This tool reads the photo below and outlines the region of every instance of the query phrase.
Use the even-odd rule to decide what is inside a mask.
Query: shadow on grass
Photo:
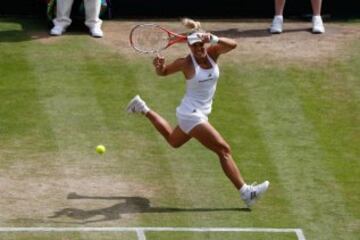
[[[252,38],[267,37],[271,37],[271,35],[267,29],[257,29],[241,30],[237,28],[229,28],[231,29],[217,30],[209,30],[211,33],[219,36],[233,38]]]
[[[269,29],[255,29],[241,30],[237,28],[229,28],[231,29],[217,30],[209,30],[209,32],[213,33],[213,34],[225,37],[234,38],[259,38],[270,37],[274,34],[269,33]],[[311,28],[294,28],[292,29],[284,29],[283,34],[291,33],[296,32],[305,32],[312,33],[312,32]]]
[[[30,41],[44,38],[48,38],[50,37],[47,32],[47,25],[46,21],[43,21],[39,19],[27,18],[21,18],[21,19],[10,17],[12,18],[1,18],[1,24],[14,24],[14,26],[7,26],[5,25],[4,29],[0,29],[0,42],[19,42]]]
[[[146,198],[142,197],[106,197],[86,196],[82,196],[75,193],[70,193],[67,198],[72,200],[79,199],[109,200],[117,200],[121,202],[109,207],[97,209],[87,210],[75,208],[65,208],[54,213],[55,215],[48,217],[52,219],[58,218],[64,216],[71,218],[75,220],[80,220],[83,222],[75,222],[80,224],[88,223],[108,221],[116,220],[121,219],[121,214],[149,213],[165,213],[188,212],[208,212],[231,211],[239,211],[250,212],[251,210],[247,208],[183,208],[161,207],[151,207],[150,201]],[[93,218],[99,217],[99,216],[103,218],[99,219],[95,219],[91,220]]]
[[[283,34],[296,32],[307,32],[311,34],[315,34],[313,33],[312,32],[312,28],[308,27],[309,28],[300,28],[286,29],[287,28],[283,29]]]
[[[7,18],[5,17],[0,19],[0,23],[4,25],[3,30],[0,26],[0,43],[20,42],[31,41],[41,39],[56,38],[48,33],[53,25],[46,19],[24,18],[15,18],[11,17]],[[73,24],[67,29],[71,31],[66,34],[73,35],[84,35],[88,34],[88,29],[80,20],[76,19]],[[6,26],[7,22],[9,24],[15,24],[12,26]]]

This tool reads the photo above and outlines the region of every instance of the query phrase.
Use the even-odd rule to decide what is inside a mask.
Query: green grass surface
[[[360,232],[360,161],[360,113],[359,109],[360,67],[360,41],[349,44],[347,60],[331,61],[315,67],[292,64],[279,67],[275,65],[264,67],[245,63],[240,67],[229,62],[222,62],[222,73],[210,120],[232,146],[234,157],[247,181],[271,180],[270,190],[252,211],[244,211],[239,196],[222,172],[217,157],[194,140],[177,150],[171,149],[145,118],[129,116],[123,111],[129,100],[138,92],[151,106],[175,125],[175,109],[183,94],[184,84],[181,74],[165,78],[155,76],[150,61],[130,60],[85,35],[69,35],[48,43],[34,40],[22,29],[24,25],[41,28],[37,23],[4,19],[0,24],[0,213],[0,227],[45,226],[99,226],[204,227],[235,227],[302,228],[307,239],[358,239]],[[152,233],[147,234],[148,239],[224,239],[296,239],[295,234],[233,233]],[[62,239],[136,239],[135,233],[66,233],[62,234],[42,233],[0,233],[0,239]],[[108,151],[101,156],[94,153],[97,144],[104,144]],[[71,199],[71,192],[76,192],[80,197]],[[120,197],[137,197],[126,202]],[[151,206],[146,208],[148,200]]]

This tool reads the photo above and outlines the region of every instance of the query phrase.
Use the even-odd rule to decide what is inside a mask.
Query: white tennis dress
[[[182,100],[180,105],[176,108],[176,114],[178,121],[179,126],[185,133],[189,133],[195,126],[203,122],[208,121],[208,116],[211,112],[213,99],[216,89],[219,76],[219,69],[217,64],[207,54],[207,57],[213,68],[208,69],[204,69],[199,66],[194,57],[192,53],[190,53],[191,58],[194,66],[195,72],[193,78],[186,80],[186,91],[185,95]]]

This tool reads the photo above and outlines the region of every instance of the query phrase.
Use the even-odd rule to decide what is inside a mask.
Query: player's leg
[[[85,24],[89,29],[90,30],[90,34],[94,37],[103,37],[103,32],[101,29],[102,21],[99,17],[101,8],[101,2],[98,0],[84,0],[85,10],[86,19]]]
[[[224,171],[227,176],[238,190],[239,190],[241,199],[245,202],[245,204],[249,207],[254,204],[259,197],[267,191],[270,182],[266,181],[257,185],[247,185],[243,179],[237,166],[232,157],[231,150],[229,146],[223,138],[213,126],[207,122],[203,122],[195,127],[191,130],[190,135],[195,138],[206,147],[211,150],[215,152],[219,157],[222,167]]]
[[[273,33],[281,33],[283,30],[283,13],[286,0],[276,0],[274,1],[275,5],[275,14],[272,23],[270,27],[270,32]]]
[[[194,127],[190,132],[190,135],[195,138],[206,147],[211,150],[215,152],[218,156],[222,167],[226,175],[239,191],[245,183],[240,173],[240,172],[233,159],[230,147],[227,143],[215,128],[208,122],[204,122]]]
[[[325,30],[321,16],[321,14],[322,0],[311,0],[312,7],[313,11],[313,15],[312,22],[313,26],[312,29],[313,33],[324,33],[325,31]]]
[[[145,115],[150,121],[153,125],[158,131],[172,147],[177,148],[181,146],[189,140],[190,140],[191,136],[183,132],[178,126],[173,129],[169,123],[162,117],[159,114],[152,110],[149,110]]]
[[[71,24],[72,20],[70,19],[70,15],[73,3],[74,0],[58,0],[56,3],[56,16],[54,20],[53,21],[54,27],[51,29],[50,34],[54,36],[58,36],[63,34],[66,30],[67,27]]]
[[[165,139],[171,146],[176,148],[179,147],[188,141],[191,137],[187,134],[182,131],[178,126],[174,130],[171,126],[166,120],[157,113],[149,108],[143,100],[137,94],[130,102],[127,107],[127,111],[133,113],[140,113],[145,115],[150,121],[157,130]]]

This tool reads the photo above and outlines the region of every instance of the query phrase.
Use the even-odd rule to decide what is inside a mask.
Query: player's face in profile
[[[204,46],[204,43],[200,42],[196,42],[198,43],[195,43],[191,45],[190,44],[190,48],[195,57],[201,58],[202,57],[206,57],[206,50]]]

